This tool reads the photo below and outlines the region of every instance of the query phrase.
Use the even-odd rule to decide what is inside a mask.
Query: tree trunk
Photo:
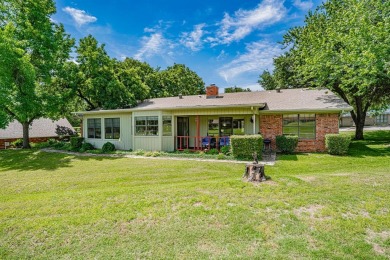
[[[28,122],[24,122],[22,123],[23,129],[23,147],[21,148],[26,149],[32,148],[31,147],[29,141],[29,127],[30,123]]]
[[[358,97],[355,98],[356,107],[356,111],[351,111],[351,115],[353,120],[355,124],[355,140],[363,140],[364,138],[364,133],[363,135],[364,130],[364,126],[367,112],[368,106],[367,104],[364,108],[363,104],[362,99]]]

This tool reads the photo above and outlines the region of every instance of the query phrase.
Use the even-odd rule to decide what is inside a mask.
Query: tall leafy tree
[[[390,98],[390,1],[376,0],[331,0],[321,5],[315,12],[307,14],[304,26],[293,28],[284,36],[284,44],[290,48],[288,54],[292,61],[294,76],[304,86],[326,87],[336,93],[345,101],[353,107],[351,114],[356,126],[355,139],[363,139],[363,131],[367,110],[388,106]]]
[[[56,12],[54,2],[50,0],[6,0],[0,2],[0,49],[1,53],[0,62],[0,121],[4,126],[12,120],[18,120],[23,126],[23,148],[29,148],[29,125],[36,119],[42,117],[57,117],[62,112],[61,107],[64,101],[63,96],[53,89],[52,83],[62,65],[69,57],[69,53],[74,41],[65,32],[63,26],[53,23],[50,16]]]
[[[155,76],[151,91],[152,97],[161,97],[176,96],[180,94],[186,95],[190,95],[201,94],[205,93],[205,85],[203,81],[195,72],[191,70],[183,64],[175,64],[166,69],[161,71]]]

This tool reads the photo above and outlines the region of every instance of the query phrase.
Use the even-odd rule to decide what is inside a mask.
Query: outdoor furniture
[[[210,136],[207,136],[202,138],[202,148],[206,148],[215,147],[216,145],[216,140],[215,138]]]
[[[219,145],[220,147],[230,145],[230,137],[226,136],[222,137],[221,137],[219,141]]]
[[[263,151],[270,151],[271,149],[271,139],[267,139],[269,138],[263,140]]]

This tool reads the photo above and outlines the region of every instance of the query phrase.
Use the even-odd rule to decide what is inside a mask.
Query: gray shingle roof
[[[41,118],[33,121],[32,126],[31,124],[29,134],[30,138],[39,137],[56,137],[57,135],[55,131],[57,125],[68,127],[74,131],[74,128],[70,124],[68,120],[64,118],[56,121],[49,119],[45,118]],[[0,129],[0,139],[23,138],[23,130],[22,126],[19,122],[15,120],[15,121],[11,122],[6,129]]]
[[[145,110],[168,109],[192,108],[234,106],[261,106],[266,103],[265,110],[273,111],[296,110],[307,110],[338,109],[342,110],[351,108],[344,101],[329,90],[292,89],[282,89],[279,94],[276,90],[268,91],[229,93],[220,94],[218,98],[208,98],[204,95],[183,96],[181,100],[179,97],[158,98],[145,101],[131,110]]]
[[[157,98],[144,101],[134,108],[111,110],[112,111],[120,112],[150,110],[173,110],[184,109],[222,107],[230,107],[234,106],[241,107],[245,107],[256,106],[261,107],[266,105],[263,111],[311,111],[320,111],[324,110],[341,111],[348,111],[353,109],[340,98],[330,91],[318,89],[311,90],[307,89],[282,89],[279,93],[275,90],[269,91],[243,92],[235,93],[225,93],[221,94],[216,98],[206,98],[206,95],[196,95],[177,97]],[[94,111],[82,112],[82,114],[89,114],[103,112],[109,112],[106,110]]]

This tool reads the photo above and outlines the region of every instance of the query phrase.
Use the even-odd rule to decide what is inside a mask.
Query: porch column
[[[254,113],[252,117],[253,117],[253,134],[256,134],[256,116]]]
[[[196,141],[196,145],[195,149],[199,148],[200,146],[200,117],[198,114],[196,117],[196,125],[197,129],[195,130],[197,131],[196,134],[197,132],[196,136],[197,134]]]

